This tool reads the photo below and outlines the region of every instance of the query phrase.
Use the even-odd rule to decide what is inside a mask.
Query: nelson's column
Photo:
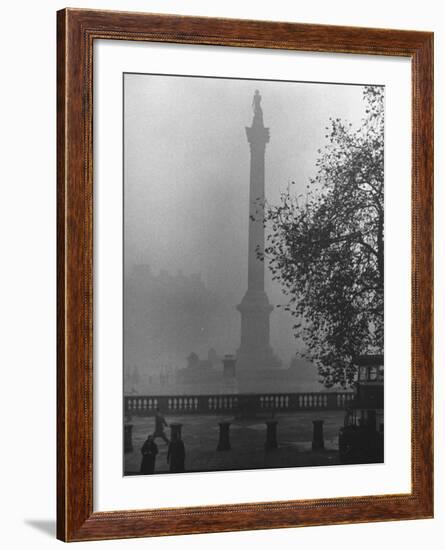
[[[270,345],[269,316],[273,309],[264,290],[264,262],[258,259],[256,251],[264,251],[264,209],[263,205],[265,196],[265,149],[270,137],[269,128],[264,127],[260,93],[256,89],[252,104],[254,113],[251,127],[246,127],[247,139],[250,145],[251,159],[250,168],[249,214],[248,261],[248,285],[246,293],[237,308],[241,314],[241,343],[237,353],[237,378],[244,378],[244,374],[251,378],[260,376],[260,372],[279,366],[280,362],[274,353]]]

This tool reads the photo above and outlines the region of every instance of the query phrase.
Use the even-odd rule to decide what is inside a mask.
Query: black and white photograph
[[[157,474],[380,463],[384,461],[384,125],[385,86],[376,85],[221,78],[192,75],[124,73],[123,78],[123,222],[123,385],[124,389],[123,470],[126,476]]]

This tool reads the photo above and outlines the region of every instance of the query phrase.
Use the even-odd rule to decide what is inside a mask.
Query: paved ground
[[[197,415],[174,416],[166,419],[168,423],[183,423],[182,436],[186,449],[186,471],[211,471],[323,465],[338,464],[338,431],[343,424],[344,411],[309,411],[282,415],[277,414],[275,418],[278,422],[278,449],[265,452],[266,426],[265,422],[271,416],[258,416],[254,418],[242,420],[228,417]],[[154,418],[136,418],[132,419],[133,427],[133,452],[125,454],[125,475],[139,474],[141,458],[140,449],[148,434],[153,433],[154,427]],[[311,451],[313,426],[312,420],[324,419],[324,430],[325,450],[317,452]],[[224,420],[231,421],[230,433],[231,451],[216,451],[220,432],[218,423]],[[156,473],[167,472],[166,452],[167,444],[160,439],[156,439],[159,451],[156,462]],[[166,429],[167,437],[171,430]]]

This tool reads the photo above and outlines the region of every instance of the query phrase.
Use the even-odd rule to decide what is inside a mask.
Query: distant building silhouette
[[[125,278],[124,323],[125,337],[124,355],[126,368],[138,365],[141,375],[148,364],[153,365],[149,368],[158,370],[163,365],[172,365],[179,368],[192,349],[199,353],[208,349],[208,342],[211,338],[218,318],[218,303],[215,297],[206,287],[199,274],[187,275],[181,272],[173,274],[165,270],[156,273],[147,265],[137,265]]]

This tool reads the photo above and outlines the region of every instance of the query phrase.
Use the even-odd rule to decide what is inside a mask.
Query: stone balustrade
[[[158,407],[165,415],[206,414],[233,414],[270,412],[275,411],[279,412],[313,410],[343,410],[350,404],[354,397],[354,392],[313,392],[291,393],[280,393],[209,395],[157,396],[124,396],[124,414],[131,416],[152,416]]]

